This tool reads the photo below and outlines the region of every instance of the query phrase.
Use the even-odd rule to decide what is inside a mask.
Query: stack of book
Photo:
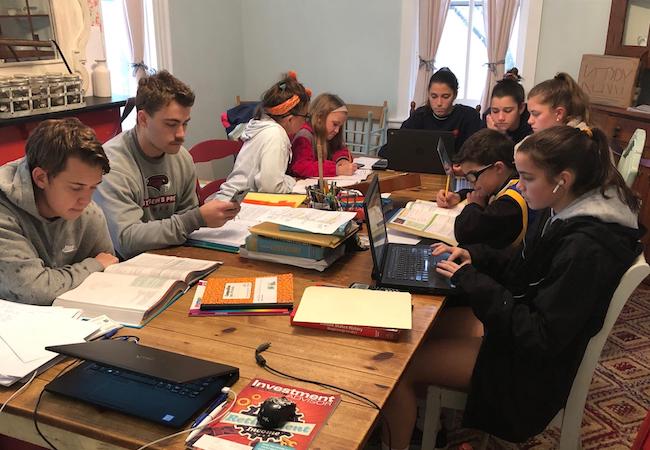
[[[311,286],[306,288],[298,306],[291,314],[291,325],[312,328],[349,334],[395,341],[399,339],[401,330],[412,329],[411,294],[403,292],[356,289],[321,286]]]
[[[354,221],[349,220],[337,228],[332,234],[315,233],[275,223],[266,222],[253,226],[249,229],[250,234],[246,239],[245,245],[240,249],[240,256],[251,259],[255,259],[285,264],[322,271],[332,264],[345,253],[345,241],[351,237],[358,231],[359,227]]]
[[[259,277],[242,277],[214,278],[199,281],[189,312],[189,316],[218,316],[241,315],[288,315],[293,308],[293,275],[289,273]]]

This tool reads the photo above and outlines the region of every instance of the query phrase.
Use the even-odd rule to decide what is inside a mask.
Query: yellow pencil
[[[450,177],[448,174],[446,177],[445,193],[445,197],[447,195],[450,183]]]

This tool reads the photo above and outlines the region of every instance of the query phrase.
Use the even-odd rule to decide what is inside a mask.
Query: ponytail
[[[523,141],[517,152],[528,154],[535,164],[543,168],[548,178],[552,178],[564,170],[571,170],[575,176],[575,181],[572,187],[572,193],[577,197],[595,189],[599,189],[602,196],[608,198],[606,192],[611,188],[615,188],[619,199],[635,212],[639,211],[639,199],[625,183],[622,177],[612,162],[607,137],[600,129],[586,127],[582,129],[566,126],[556,126],[533,134]]]
[[[282,80],[276,83],[263,94],[261,102],[257,107],[254,113],[254,118],[259,120],[265,114],[277,121],[282,118],[290,115],[294,113],[300,113],[307,110],[310,101],[311,91],[298,82],[294,72],[289,72],[283,76]]]
[[[527,97],[541,96],[541,104],[548,104],[552,109],[560,106],[565,108],[567,112],[566,122],[573,120],[590,123],[590,104],[589,97],[569,74],[560,71],[554,78],[542,82],[532,88]]]

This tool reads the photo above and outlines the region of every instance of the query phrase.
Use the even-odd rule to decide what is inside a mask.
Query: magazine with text
[[[224,448],[248,448],[259,447],[280,449],[285,447],[297,450],[307,449],[310,444],[340,401],[340,395],[309,390],[301,387],[287,385],[263,379],[253,378],[249,384],[239,392],[233,408],[217,421],[205,428],[200,437],[193,444],[195,448],[217,448],[222,440]],[[285,397],[296,405],[295,416],[278,429],[265,429],[258,425],[257,414],[263,402],[270,397]]]

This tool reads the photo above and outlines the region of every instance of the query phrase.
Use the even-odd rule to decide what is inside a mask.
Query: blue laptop
[[[85,361],[46,385],[44,390],[176,428],[180,428],[209,404],[221,391],[223,387],[233,385],[239,377],[238,368],[120,340],[100,340],[85,343],[46,347],[48,350]]]

